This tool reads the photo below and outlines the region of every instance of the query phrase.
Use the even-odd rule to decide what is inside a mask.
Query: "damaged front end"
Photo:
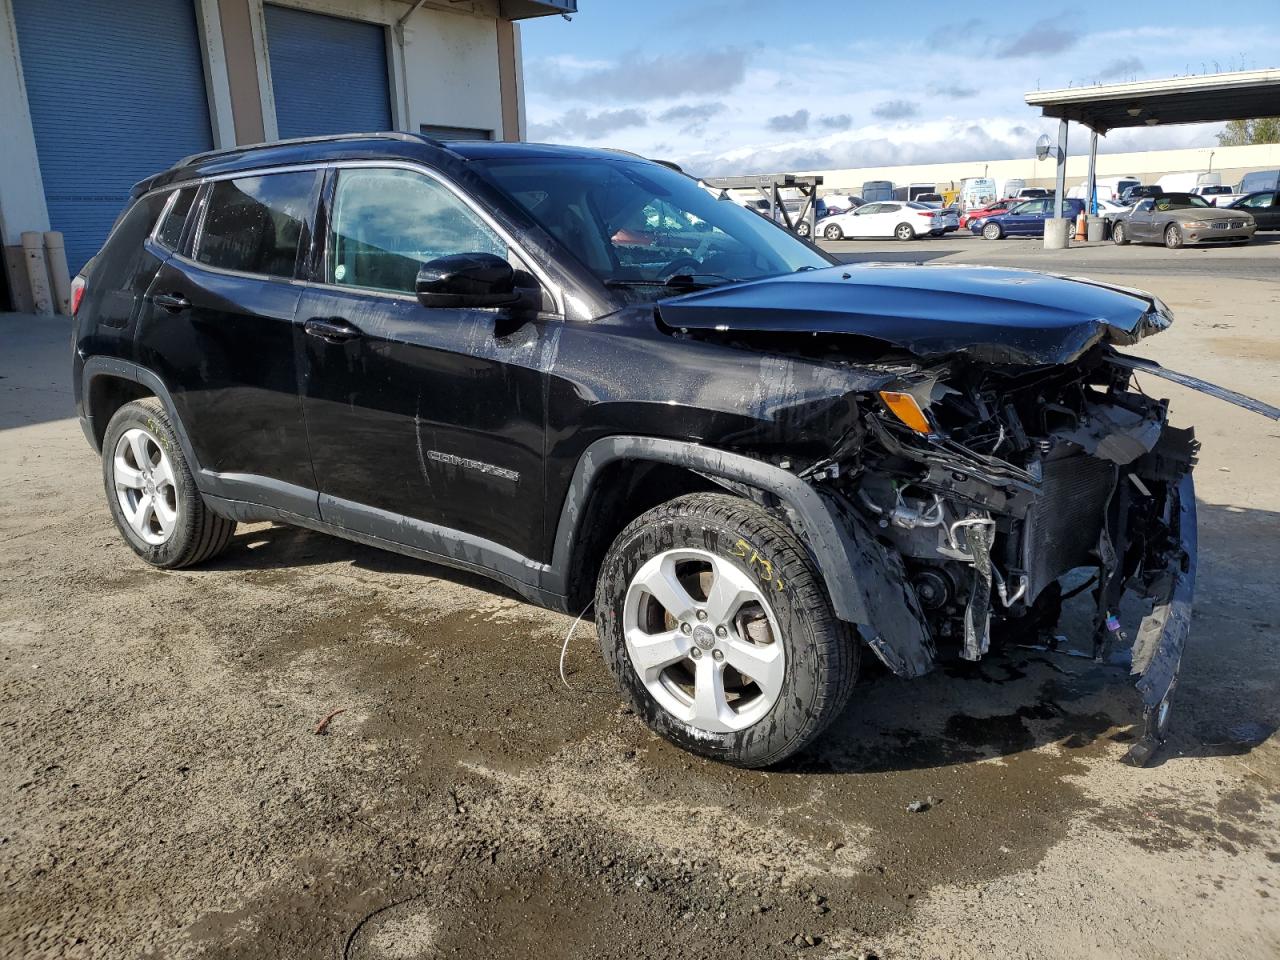
[[[1169,425],[1167,404],[1134,389],[1133,374],[1109,345],[1099,344],[1071,364],[1002,367],[957,357],[918,369],[868,400],[863,421],[867,432],[856,454],[815,470],[852,525],[866,527],[901,561],[935,650],[976,661],[989,651],[993,636],[1005,643],[1054,644],[1065,599],[1092,589],[1091,655],[1105,661],[1120,634],[1119,607],[1126,589],[1151,604],[1133,642],[1132,669],[1143,699],[1146,732],[1128,754],[1131,761],[1145,764],[1163,739],[1189,622],[1195,570],[1195,501],[1191,478],[1198,445],[1191,431]],[[894,637],[881,634],[871,646],[893,670]],[[1093,571],[1082,584],[1064,593],[1064,578],[1085,576],[1081,567]]]

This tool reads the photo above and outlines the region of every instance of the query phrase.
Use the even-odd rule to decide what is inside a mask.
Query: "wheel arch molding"
[[[94,356],[85,361],[82,373],[82,395],[84,399],[82,426],[95,451],[101,452],[101,440],[106,428],[106,422],[98,423],[98,419],[109,420],[110,416],[101,419],[93,408],[96,382],[109,379],[135,384],[145,389],[149,395],[155,396],[164,406],[190,469],[195,476],[199,471],[199,464],[168,389],[161,378],[153,371],[132,361],[112,357]]]
[[[818,567],[837,617],[858,626],[873,652],[896,674],[910,678],[927,672],[933,667],[933,650],[928,628],[901,566],[860,522],[855,512],[784,469],[747,456],[687,441],[620,434],[595,440],[580,456],[558,518],[551,567],[555,592],[568,595],[576,553],[586,537],[587,508],[597,482],[609,466],[620,460],[650,461],[683,468],[728,485],[738,484],[776,496],[786,507],[800,537]]]

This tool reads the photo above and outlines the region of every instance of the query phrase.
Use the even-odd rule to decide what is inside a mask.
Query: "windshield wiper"
[[[704,273],[680,273],[663,280],[634,279],[630,280],[612,279],[604,281],[606,286],[613,287],[648,286],[654,287],[679,288],[711,287],[732,283],[743,282],[739,279],[726,277],[718,274]],[[704,278],[715,282],[703,282]]]

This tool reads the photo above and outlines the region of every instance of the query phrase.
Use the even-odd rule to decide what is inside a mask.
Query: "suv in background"
[[[1022,271],[955,266],[847,265],[667,166],[614,152],[520,143],[437,143],[416,135],[382,134],[295,141],[193,156],[141,183],[103,248],[75,281],[73,351],[75,396],[86,438],[101,453],[107,505],[125,542],[148,563],[168,569],[200,563],[228,548],[238,522],[281,521],[478,573],[552,610],[594,614],[602,653],[627,698],[654,729],[687,749],[739,765],[771,765],[809,744],[847,704],[864,652],[901,677],[918,677],[948,658],[980,659],[995,639],[1033,641],[1056,634],[1065,573],[1083,565],[1098,569],[1090,643],[1103,659],[1126,588],[1152,600],[1133,658],[1147,729],[1130,756],[1145,761],[1163,737],[1185,637],[1195,566],[1194,438],[1167,423],[1167,403],[1135,388],[1132,372],[1214,389],[1116,349],[1169,326],[1169,310],[1149,294]]]
[[[1163,188],[1157,185],[1139,185],[1128,187],[1123,190],[1120,197],[1121,202],[1131,206],[1140,199],[1161,196],[1164,192]]]

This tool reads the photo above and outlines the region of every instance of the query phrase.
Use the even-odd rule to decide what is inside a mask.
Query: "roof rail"
[[[267,148],[353,140],[382,139],[392,139],[404,142],[423,143],[447,151],[449,147],[441,141],[429,137],[423,134],[400,131],[378,131],[362,133],[348,133],[285,139],[249,144],[244,144],[222,149],[201,152],[185,157],[176,163],[176,167],[188,166],[199,161],[205,161],[220,157],[226,157]]]

